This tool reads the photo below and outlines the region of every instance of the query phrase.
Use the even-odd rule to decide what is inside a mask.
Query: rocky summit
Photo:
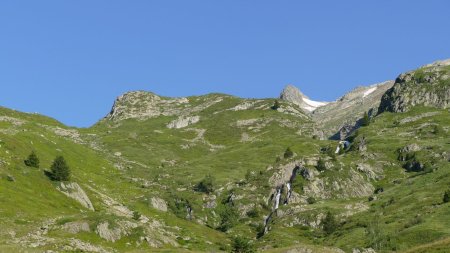
[[[280,95],[280,99],[291,102],[299,106],[304,110],[307,112],[312,112],[318,108],[327,104],[326,102],[319,102],[311,100],[306,96],[296,87],[292,85],[287,85],[283,90]]]
[[[380,112],[386,111],[395,112],[404,112],[410,110],[413,106],[420,105],[442,108],[449,108],[450,104],[450,89],[448,89],[450,82],[450,60],[446,60],[444,61],[439,61],[425,66],[416,70],[401,74],[396,80],[394,85],[383,97],[379,108]]]
[[[213,94],[177,98],[163,97],[147,91],[132,91],[118,97],[109,113],[91,128],[72,128],[43,115],[25,113],[0,107],[0,252],[290,252],[321,253],[450,252],[450,81],[450,60],[430,64],[400,75],[395,80],[355,88],[332,102],[314,102],[293,85],[286,86],[279,97],[264,99],[246,99],[224,94]]]

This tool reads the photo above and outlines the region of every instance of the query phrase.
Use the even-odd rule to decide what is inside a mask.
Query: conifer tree
[[[338,225],[336,220],[334,216],[331,212],[328,212],[326,216],[323,221],[323,230],[327,235],[331,234],[337,229]]]
[[[33,150],[31,154],[30,154],[26,160],[24,160],[25,165],[29,167],[39,168],[39,163],[40,163],[39,159],[34,151]]]
[[[284,153],[284,157],[285,159],[293,157],[294,153],[293,152],[290,148],[289,146]]]
[[[51,167],[52,179],[56,181],[68,181],[70,178],[70,169],[65,160],[63,156],[57,156],[53,162],[52,166]]]
[[[367,112],[365,112],[362,120],[362,126],[369,126],[370,124],[370,117]]]
[[[271,109],[276,110],[280,107],[280,104],[278,100],[275,100],[274,104],[271,108]]]

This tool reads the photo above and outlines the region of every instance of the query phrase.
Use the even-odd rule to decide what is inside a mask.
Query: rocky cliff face
[[[346,94],[337,100],[327,104],[319,108],[313,112],[313,119],[317,122],[318,128],[322,130],[326,136],[334,135],[333,137],[337,139],[343,139],[359,125],[358,120],[362,118],[365,111],[375,115],[379,106],[381,98],[386,91],[391,88],[394,82],[392,81],[387,81],[382,83],[357,88]]]
[[[383,95],[379,109],[379,112],[389,111],[390,112],[403,112],[407,111],[412,107],[418,105],[441,108],[449,108],[450,100],[450,59],[443,61],[439,61],[425,66],[416,70],[401,74],[396,80],[394,86]]]

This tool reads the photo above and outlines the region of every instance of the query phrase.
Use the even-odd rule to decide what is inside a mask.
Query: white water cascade
[[[276,210],[280,207],[279,206],[281,195],[281,188],[277,190],[276,198],[275,201],[274,210]]]
[[[287,191],[287,195],[285,203],[285,205],[287,205],[289,200],[291,196],[291,184],[288,182],[286,185]]]

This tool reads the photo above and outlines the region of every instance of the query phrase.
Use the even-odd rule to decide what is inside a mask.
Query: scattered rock
[[[165,212],[167,212],[167,206],[166,202],[162,199],[157,197],[152,197],[151,199],[151,203],[152,207],[158,210]]]
[[[61,182],[59,186],[57,186],[57,189],[67,196],[77,201],[83,206],[88,209],[95,211],[95,210],[90,200],[86,194],[83,190],[77,183],[73,182],[66,182],[68,183]]]
[[[107,222],[103,222],[98,225],[96,231],[99,236],[104,239],[111,242],[114,242],[120,239],[122,235],[122,233],[121,229],[117,227],[112,229],[109,228],[109,223]]]
[[[96,246],[91,244],[87,242],[84,242],[78,239],[72,238],[71,238],[69,242],[69,245],[64,246],[64,250],[67,251],[71,251],[90,252],[101,253],[105,253],[116,252],[114,251],[109,251],[99,246]]]
[[[196,123],[200,120],[200,117],[198,116],[180,116],[179,118],[171,122],[166,126],[169,128],[174,128],[176,129],[183,128]]]
[[[70,233],[75,234],[82,232],[91,232],[90,227],[88,223],[84,221],[73,221],[75,222],[71,222],[65,223],[61,228]]]

